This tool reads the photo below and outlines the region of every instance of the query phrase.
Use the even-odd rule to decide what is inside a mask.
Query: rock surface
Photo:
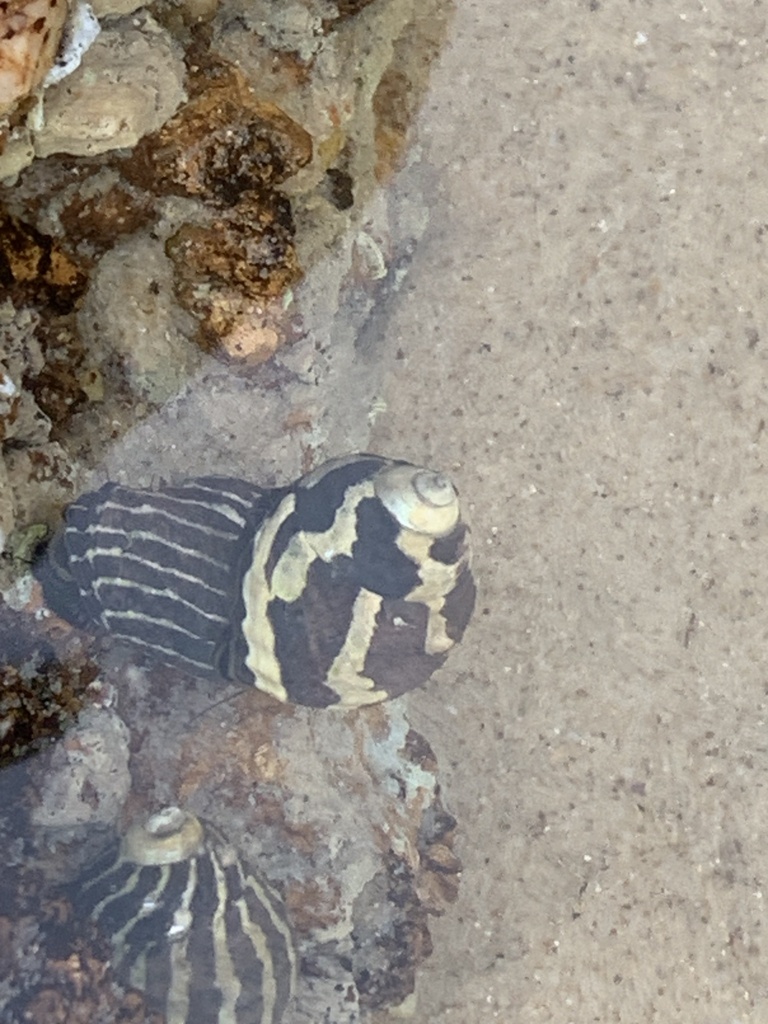
[[[283,895],[300,947],[302,970],[297,999],[288,1022],[327,1020],[354,1022],[364,1013],[402,1003],[413,992],[417,967],[431,951],[428,919],[443,912],[456,896],[461,865],[453,850],[455,821],[442,805],[435,758],[426,740],[410,728],[402,706],[393,703],[357,713],[317,715],[310,710],[279,706],[265,695],[225,688],[229,699],[214,701],[211,688],[162,670],[149,674],[120,666],[120,657],[105,673],[113,699],[83,711],[63,742],[28,771],[36,794],[29,818],[41,867],[51,879],[70,878],[98,854],[102,834],[92,826],[108,825],[120,832],[131,821],[171,802],[214,824],[247,861],[256,865]],[[90,826],[83,845],[84,825]]]
[[[88,156],[119,148],[132,147],[146,134],[157,129],[173,114],[185,97],[183,85],[184,67],[180,48],[147,12],[129,19],[128,23],[105,27],[86,54],[80,67],[69,76],[45,92],[44,125],[34,135],[35,155],[42,158],[57,153]]]
[[[1,357],[27,322],[43,364],[6,387],[19,390],[0,409],[7,428],[13,416],[17,434],[32,416],[42,417],[36,438],[0,437],[3,476],[12,482],[0,511],[4,543],[12,531],[55,521],[75,479],[94,466],[112,441],[180,391],[193,374],[205,373],[222,385],[216,363],[232,361],[247,379],[285,345],[295,349],[263,376],[263,392],[294,384],[284,419],[306,436],[301,468],[309,468],[325,428],[314,421],[330,407],[338,372],[355,372],[355,335],[380,295],[399,285],[412,240],[423,228],[423,216],[410,216],[403,236],[396,222],[401,213],[380,201],[366,206],[378,182],[402,161],[409,122],[446,23],[442,14],[431,22],[407,0],[367,4],[302,3],[257,9],[229,0],[213,8],[204,4],[165,5],[127,17],[101,9],[102,30],[77,69],[44,92],[41,120],[19,111],[1,144],[13,166],[0,193],[0,272],[9,281],[12,305],[0,327]],[[31,144],[38,157],[21,173],[17,159]],[[349,300],[358,313],[355,326],[338,313]],[[235,401],[241,384],[233,378],[224,402]],[[312,313],[313,334],[304,328],[305,311]],[[372,399],[377,380],[368,367]]]

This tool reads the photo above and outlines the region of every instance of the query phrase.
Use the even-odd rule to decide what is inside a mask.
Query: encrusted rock
[[[182,304],[201,319],[204,340],[215,349],[219,344],[231,355],[238,356],[237,343],[232,340],[257,325],[264,312],[262,303],[281,294],[298,280],[301,274],[294,246],[294,226],[289,201],[276,191],[240,201],[230,216],[219,216],[208,224],[184,224],[168,241],[166,249],[176,268],[176,294]],[[269,356],[282,338],[275,332],[275,346],[264,345],[265,357]]]
[[[133,154],[122,166],[124,175],[149,191],[199,196],[203,201],[227,207],[234,206],[244,195],[274,188],[307,164],[312,156],[312,140],[308,133],[273,103],[258,99],[242,73],[232,66],[221,64],[212,68],[208,77],[198,79],[199,94],[187,103],[157,132],[147,136],[136,146]]]
[[[0,459],[0,555],[4,552],[8,538],[15,526],[15,506],[5,463]]]
[[[145,5],[139,0],[92,0],[91,5],[94,13],[99,19],[130,14]]]
[[[345,295],[360,324],[389,280],[398,245],[388,234],[386,203],[370,204],[374,183],[398,166],[411,115],[427,74],[428,57],[439,41],[445,17],[437,6],[415,9],[411,0],[329,2],[301,0],[283,6],[246,0],[190,0],[181,4],[162,3],[133,17],[111,17],[77,71],[45,93],[45,124],[30,118],[24,129],[37,137],[40,154],[68,147],[63,136],[77,137],[76,155],[59,154],[36,160],[3,195],[6,206],[0,214],[0,285],[13,302],[13,323],[0,321],[2,345],[15,345],[21,316],[34,320],[23,364],[16,368],[0,347],[1,540],[54,518],[75,487],[76,463],[94,465],[105,445],[182,387],[203,361],[197,345],[251,364],[268,359],[286,339],[312,335],[301,323],[304,301],[322,307],[323,327],[312,357],[301,355],[302,376],[316,384],[347,365],[348,355],[329,354],[328,338],[345,351],[329,321]],[[147,118],[106,142],[100,114],[123,119],[120,89],[148,108]],[[292,291],[302,272],[321,260],[326,270],[306,287]],[[23,118],[0,132],[9,145]],[[94,121],[82,116],[87,95],[94,103]],[[362,209],[378,226],[363,230]],[[0,580],[7,583],[9,559],[2,560]],[[136,143],[135,152],[108,149]],[[185,75],[191,98],[185,102]]]
[[[192,321],[166,297],[172,289],[172,267],[163,252],[162,243],[147,233],[126,243],[117,245],[103,256],[92,278],[90,288],[78,319],[80,334],[90,351],[101,354],[105,368],[119,364],[134,393],[154,402],[162,402],[180,388],[199,361],[200,352],[187,341],[193,329]],[[121,289],[126,298],[119,308],[114,307],[114,294]]]
[[[59,509],[73,497],[76,473],[71,460],[59,443],[49,440],[52,427],[50,414],[59,401],[62,423],[77,405],[77,358],[63,346],[57,348],[54,337],[42,337],[40,315],[27,307],[16,309],[10,301],[0,304],[0,338],[2,342],[0,366],[0,553],[15,547],[9,536],[18,525],[28,527],[37,522],[54,523]],[[35,258],[21,265],[29,268],[29,277],[19,274],[20,285],[34,289],[38,280]],[[7,583],[14,564],[10,556],[0,563],[0,582]],[[55,287],[51,293],[46,285],[41,285],[44,294],[61,295]],[[32,255],[50,266],[36,250]]]
[[[54,659],[42,660],[39,652],[36,657],[19,665],[0,665],[0,766],[4,766],[38,749],[43,741],[61,735],[82,706],[84,692],[96,675],[96,667],[92,663],[74,664],[63,664]]]
[[[84,57],[81,66],[71,75],[46,92],[44,127],[34,135],[35,152],[39,158],[55,153],[87,155],[135,145],[144,135],[159,128],[175,111],[185,98],[183,60],[179,47],[147,12],[131,19],[130,24],[118,23],[105,28]]]
[[[0,208],[0,282],[4,285],[5,297],[10,297],[17,305],[34,302],[49,306],[58,313],[68,312],[84,290],[87,278],[83,270],[69,254],[60,242]]]
[[[113,247],[124,236],[129,236],[150,225],[156,218],[155,205],[151,196],[130,187],[112,170],[106,168],[65,187],[58,213],[58,222],[62,233],[76,244],[86,244],[90,253],[101,252]]]
[[[26,448],[10,448],[4,455],[8,478],[14,497],[17,521],[25,524],[46,523],[53,526],[57,520],[59,510],[73,499],[76,489],[77,471],[71,458],[59,443],[50,441],[44,444]]]
[[[349,990],[366,1007],[384,1007],[399,1003],[413,990],[416,967],[430,952],[428,914],[441,912],[455,895],[460,864],[452,853],[454,822],[441,803],[434,756],[426,741],[410,728],[401,702],[358,713],[324,715],[321,724],[311,711],[278,708],[254,693],[240,695],[221,721],[221,708],[183,725],[177,714],[163,721],[156,704],[150,712],[142,698],[126,713],[134,733],[148,713],[155,723],[133,758],[135,791],[153,804],[169,798],[219,825],[249,860],[257,864],[284,893],[300,941],[303,960],[312,978],[333,980],[339,991]],[[315,1004],[306,1019],[321,1020],[327,1008]],[[171,791],[155,782],[160,778],[174,780]],[[166,694],[171,681],[154,681]],[[315,996],[326,999],[328,991],[321,986]]]
[[[12,591],[6,591],[0,598],[0,635],[3,639],[3,650],[0,662],[0,766],[4,767],[38,749],[46,741],[62,734],[85,704],[88,688],[97,677],[97,667],[84,650],[76,645],[68,648],[64,657],[36,623],[34,630],[24,616],[11,608],[10,604],[31,603],[31,588],[20,581]]]
[[[4,1024],[115,1024],[156,1024],[156,1016],[146,1010],[142,996],[134,991],[125,992],[113,982],[109,966],[109,949],[88,922],[73,922],[68,904],[60,900],[46,900],[33,910],[18,911],[10,900],[2,902],[4,912],[0,919],[0,976],[3,980],[0,1013]]]
[[[239,16],[245,19],[248,26],[262,37],[267,45],[277,51],[283,51],[295,54],[302,62],[309,62],[320,50],[328,33],[342,20],[353,16],[370,4],[373,0],[285,0],[278,4],[263,0],[240,0],[239,5],[233,4],[232,9],[239,9]]]
[[[121,163],[122,173],[130,182],[157,193],[198,197],[204,205],[194,220],[183,223],[168,240],[166,250],[176,267],[175,292],[181,304],[201,321],[201,337],[206,346],[255,363],[271,356],[286,333],[274,327],[274,320],[258,304],[283,293],[302,276],[294,246],[295,226],[290,202],[277,188],[312,159],[312,138],[275,104],[258,100],[240,71],[223,63],[199,72],[194,85],[199,91],[164,127],[140,141],[131,157]]]
[[[32,767],[38,803],[31,809],[30,818],[36,826],[67,828],[81,825],[114,822],[128,795],[131,783],[129,768],[129,731],[112,707],[89,706],[82,711],[76,723],[42,761]]]
[[[68,0],[5,0],[0,6],[0,115],[11,112],[21,100],[28,96],[41,84],[54,62],[62,35],[68,11]]]

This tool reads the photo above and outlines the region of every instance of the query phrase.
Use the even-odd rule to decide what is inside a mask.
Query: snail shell
[[[461,638],[474,608],[475,589],[470,567],[469,532],[461,517],[457,492],[445,474],[368,454],[330,461],[288,487],[266,490],[244,481],[215,477],[194,479],[180,486],[142,492],[110,483],[72,504],[38,571],[49,606],[64,618],[82,627],[100,627],[164,660],[200,674],[211,674],[253,685],[281,700],[316,706],[358,706],[394,697],[425,682]]]
[[[265,882],[246,868],[213,828],[177,807],[169,807],[150,817],[146,823],[131,828],[119,843],[68,888],[75,912],[92,918],[112,941],[114,970],[121,983],[143,990],[150,1010],[162,1013],[170,1024],[278,1024],[294,989],[296,961],[292,937],[281,903]]]

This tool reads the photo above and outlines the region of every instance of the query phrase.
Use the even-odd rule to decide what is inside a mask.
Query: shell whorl
[[[196,817],[176,806],[171,806],[154,813],[146,822],[135,824],[129,828],[123,837],[121,847],[122,856],[127,860],[138,865],[159,865],[176,863],[203,854],[205,838],[203,826]]]
[[[73,502],[38,571],[49,607],[78,626],[97,626],[160,661],[177,665],[197,675],[216,675],[255,686],[281,700],[313,706],[360,706],[393,697],[424,683],[463,634],[473,610],[475,591],[470,565],[469,530],[461,518],[458,495],[447,475],[370,454],[332,460],[287,487],[265,490],[245,481],[226,478],[197,478],[175,487],[141,491],[110,484]]]
[[[146,823],[133,826],[120,841],[67,888],[76,914],[91,918],[111,942],[113,967],[121,983],[144,991],[149,1009],[163,1015],[168,1024],[278,1024],[291,998],[296,977],[296,956],[291,930],[281,901],[264,880],[251,870],[214,828],[175,806],[154,814]]]
[[[450,479],[444,474],[407,465],[399,465],[382,470],[375,478],[374,489],[377,496],[402,527],[415,532],[437,538],[447,536],[456,527],[460,516],[458,495]]]

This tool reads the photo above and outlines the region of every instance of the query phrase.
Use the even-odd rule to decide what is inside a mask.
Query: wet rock
[[[250,298],[273,298],[295,282],[300,273],[293,244],[294,229],[289,201],[273,192],[263,202],[259,199],[238,205],[232,217],[217,218],[208,225],[184,225],[167,242],[167,251],[176,264],[180,293],[188,298],[196,280],[202,278],[222,286],[229,282],[240,292]]]
[[[354,16],[370,4],[373,0],[289,0],[278,4],[265,0],[250,0],[252,2],[240,4],[242,15],[247,18],[248,25],[261,36],[270,48],[295,54],[302,62],[309,62],[319,52],[327,36],[340,21]]]
[[[104,255],[92,277],[90,288],[78,317],[80,335],[89,351],[100,354],[105,375],[117,364],[133,393],[153,402],[161,402],[180,389],[199,361],[199,351],[187,340],[193,329],[192,320],[168,299],[172,278],[172,266],[164,254],[161,242],[148,233],[118,245]],[[126,298],[118,309],[114,304],[114,295],[120,289]]]
[[[298,0],[286,5],[239,0],[158,2],[149,13],[118,16],[124,0],[105,0],[103,31],[73,74],[45,91],[44,124],[22,113],[0,131],[7,152],[37,146],[38,158],[0,193],[5,206],[0,225],[0,279],[17,312],[37,318],[34,336],[45,365],[25,374],[18,396],[16,372],[4,364],[10,398],[2,406],[4,482],[13,472],[13,509],[6,497],[0,530],[32,526],[25,512],[51,500],[38,518],[53,523],[75,471],[94,465],[106,445],[182,388],[210,351],[245,364],[240,377],[251,380],[250,364],[262,363],[284,346],[275,372],[284,388],[295,364],[304,383],[327,383],[357,371],[354,336],[377,302],[403,278],[404,265],[393,265],[412,244],[395,239],[387,201],[372,200],[376,187],[402,163],[408,128],[449,15],[444,5],[414,6],[413,0],[381,0],[377,3]],[[301,457],[311,462],[312,452],[329,434],[323,402]],[[367,367],[365,388],[374,391],[375,379]],[[338,425],[338,437],[351,436],[346,422]],[[339,308],[354,310],[351,317],[336,316]]]
[[[12,126],[0,124],[0,182],[13,183],[21,171],[32,163],[35,155],[31,132],[25,125]]]
[[[121,180],[116,172],[105,168],[76,183],[68,188],[61,204],[58,220],[62,233],[77,246],[85,246],[89,255],[105,251],[113,247],[122,237],[134,234],[154,221],[156,214],[155,207],[151,196],[133,189]]]
[[[100,19],[107,17],[121,16],[130,14],[145,5],[139,0],[92,0],[91,6],[95,15]]]
[[[3,638],[3,653],[0,662],[0,767],[4,767],[38,750],[49,740],[61,735],[85,705],[89,688],[97,676],[97,667],[83,648],[71,647],[64,658],[38,625],[32,626],[24,615],[12,609],[9,603],[28,604],[31,600],[31,590],[19,582],[12,592],[6,591],[0,601],[0,634]]]
[[[221,6],[212,25],[211,53],[236,62],[250,81],[257,85],[259,96],[277,103],[312,136],[314,149],[313,163],[302,176],[302,194],[319,186],[328,170],[333,168],[352,178],[356,203],[361,204],[377,184],[376,167],[385,144],[402,156],[410,123],[426,87],[431,60],[444,37],[449,10],[437,3],[415,9],[409,0],[392,0],[384,4],[351,3],[332,6],[339,18],[329,17],[331,5],[299,0],[289,7],[267,3],[255,7],[249,0],[232,0]],[[302,50],[272,23],[277,19],[281,22],[294,11],[294,26],[308,20]],[[243,24],[263,38],[256,40],[243,31]],[[271,12],[258,13],[261,6],[271,8]]]
[[[57,519],[57,511],[72,500],[76,490],[77,472],[71,460],[61,445],[56,442],[49,441],[44,444],[28,448],[11,448],[4,455],[7,476],[13,496],[17,523],[26,526],[43,523],[53,526]]]
[[[246,693],[221,717],[216,712],[186,726],[174,715],[160,725],[154,707],[154,736],[143,730],[144,743],[133,755],[135,791],[150,801],[167,799],[168,789],[156,787],[158,778],[173,779],[172,799],[218,825],[249,861],[256,864],[283,893],[299,940],[305,973],[318,983],[310,993],[300,988],[298,1019],[322,1020],[327,1009],[311,1000],[328,998],[328,986],[349,994],[348,1004],[379,1008],[398,1004],[413,991],[416,970],[431,950],[427,918],[455,897],[460,865],[452,850],[454,822],[443,808],[436,776],[437,764],[427,742],[410,728],[402,705],[380,706],[361,713],[323,715],[322,722],[304,709],[274,711],[269,701]],[[147,710],[137,706],[125,715],[135,731]],[[173,755],[175,729],[186,732],[178,753]]]
[[[61,735],[72,722],[83,703],[85,691],[97,674],[93,663],[63,664],[54,659],[42,661],[39,652],[37,657],[17,666],[0,664],[0,766],[4,766],[39,749],[44,741]]]
[[[166,249],[176,268],[175,292],[181,304],[200,318],[204,344],[213,350],[220,348],[232,356],[270,357],[286,332],[263,333],[271,325],[263,319],[265,302],[280,295],[300,278],[301,274],[294,245],[294,227],[289,201],[273,191],[240,203],[228,217],[218,217],[207,225],[184,224],[168,241]],[[261,338],[257,341],[252,329],[261,326]],[[250,345],[245,338],[254,339]]]
[[[68,11],[68,0],[7,0],[0,8],[0,115],[9,113],[39,86],[53,65],[62,35]]]
[[[197,76],[198,95],[186,104],[158,131],[143,138],[121,168],[126,177],[149,191],[199,196],[204,202],[226,207],[235,206],[244,195],[273,189],[308,163],[312,156],[311,136],[275,104],[258,99],[242,73],[232,66],[222,63]]]
[[[8,539],[15,526],[15,505],[6,468],[4,462],[0,460],[0,554],[4,553]]]
[[[5,363],[0,360],[0,442],[14,440],[19,443],[37,446],[44,444],[49,436],[51,424],[48,418],[37,405],[31,393],[15,382],[14,375],[9,371]]]
[[[30,812],[31,823],[44,828],[70,828],[81,825],[114,822],[127,797],[131,783],[129,768],[128,729],[111,706],[89,706],[84,709],[66,735],[31,771],[36,790],[37,802]]]
[[[9,204],[24,210],[36,229],[61,244],[66,239],[67,252],[80,267],[89,269],[100,255],[123,239],[156,222],[158,216],[154,196],[130,185],[119,173],[101,158],[82,159],[62,154],[37,161],[24,174],[7,196]]]
[[[118,831],[173,798],[193,813],[207,816],[244,860],[257,867],[284,898],[299,947],[300,969],[297,997],[283,1024],[307,1024],[325,1020],[357,1024],[370,1011],[402,1006],[412,995],[417,967],[430,954],[429,915],[440,912],[454,896],[460,865],[452,850],[455,823],[441,803],[434,756],[426,741],[411,729],[402,708],[378,706],[364,713],[316,715],[304,710],[275,710],[269,699],[248,693],[229,705],[210,708],[201,716],[203,689],[168,690],[172,678],[150,680],[133,670],[122,679],[131,689],[120,694],[122,722],[111,705],[87,708],[65,738],[39,762],[27,765],[33,840],[19,838],[18,862],[29,872],[36,863],[51,887],[80,876],[111,841],[101,824]],[[84,966],[71,958],[88,936],[87,922],[70,920],[66,906],[61,909],[61,929],[52,926],[43,909],[24,923],[47,956],[53,942],[69,942],[66,958],[84,976]],[[17,925],[22,909],[0,925],[10,937],[7,976],[26,994],[46,992],[35,1007],[64,1014],[70,990],[62,979],[55,1002],[49,983],[37,989],[26,978],[19,984],[15,950],[27,947]],[[422,897],[435,875],[452,880],[441,901]],[[132,790],[128,794],[127,724],[132,732]],[[12,826],[0,814],[0,836]],[[108,950],[98,946],[98,957],[106,958]]]
[[[212,350],[256,362],[270,357],[286,334],[267,320],[258,304],[283,293],[302,276],[294,244],[295,228],[290,201],[276,188],[311,160],[312,138],[273,103],[258,100],[242,74],[230,65],[216,65],[196,77],[197,95],[157,132],[144,138],[120,168],[130,182],[157,193],[197,197],[203,204],[195,220],[183,223],[169,238],[165,249],[175,266],[175,293],[182,305],[201,321],[201,341]]]
[[[0,337],[3,343],[0,362],[0,552],[9,548],[11,532],[18,526],[28,526],[35,522],[54,522],[58,510],[72,498],[76,475],[72,462],[59,444],[50,439],[52,407],[49,400],[56,394],[57,366],[71,386],[72,366],[48,357],[46,347],[41,339],[41,316],[33,310],[23,307],[17,310],[9,300],[0,305]],[[59,382],[66,394],[64,413],[68,413],[76,403],[76,393],[63,382]],[[11,565],[7,559],[0,566],[0,582],[8,582],[7,573]]]
[[[5,1024],[112,1024],[119,1020],[123,1024],[156,1024],[157,1017],[148,1013],[141,995],[135,991],[125,992],[113,982],[109,966],[109,949],[89,924],[72,921],[68,905],[62,901],[47,900],[33,912],[13,913],[14,908],[5,903],[0,923],[0,1020]]]
[[[89,155],[136,144],[143,136],[161,126],[185,99],[183,59],[179,47],[147,12],[123,22],[105,28],[84,57],[82,64],[74,73],[47,91],[45,101],[45,119],[43,127],[34,133],[34,147],[38,158],[58,153]]]
[[[49,307],[58,314],[69,312],[84,290],[87,279],[84,269],[71,257],[59,241],[9,213],[0,206],[0,282],[4,287],[5,296],[19,305],[36,303]]]
[[[325,33],[325,25],[333,21],[337,14],[335,4],[326,0],[292,0],[279,4],[273,4],[266,0],[256,0],[250,7],[248,14],[250,24],[264,39],[268,46],[276,50],[293,52],[303,61],[308,61],[320,50]]]

